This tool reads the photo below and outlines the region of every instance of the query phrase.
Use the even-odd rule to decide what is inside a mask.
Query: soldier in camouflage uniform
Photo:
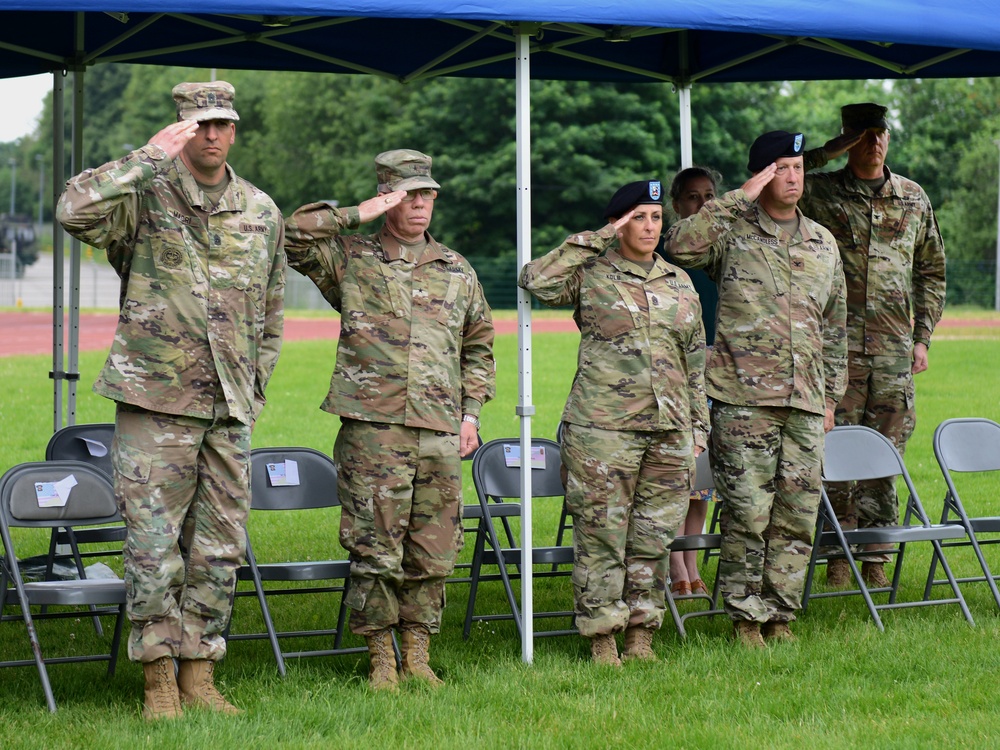
[[[724,606],[734,621],[737,640],[750,647],[764,647],[764,639],[792,639],[788,625],[799,608],[819,504],[824,430],[832,429],[834,408],[843,394],[846,363],[844,278],[833,235],[796,209],[804,178],[801,135],[776,130],[757,139],[751,148],[748,167],[754,175],[741,187],[705,204],[698,213],[673,225],[666,235],[667,251],[684,266],[704,267],[720,288],[716,336],[706,375],[708,394],[712,398],[710,448],[715,484],[724,501],[720,569]]]
[[[834,172],[808,174],[801,210],[829,229],[837,240],[846,275],[848,314],[848,388],[836,411],[836,424],[861,424],[877,430],[890,439],[902,455],[915,426],[913,376],[927,369],[929,340],[945,306],[945,256],[943,244],[930,201],[918,184],[891,172],[885,163],[890,136],[886,107],[871,103],[846,105],[841,111],[843,134],[805,155],[806,170],[820,167],[847,151],[847,166]],[[900,517],[893,479],[878,479],[850,485],[833,484],[827,492],[844,529],[896,525]],[[861,575],[874,586],[890,585],[883,565],[889,558],[885,554],[864,556]],[[836,559],[828,562],[828,582],[837,588],[848,585],[851,573],[846,560]]]
[[[654,253],[662,230],[662,189],[659,181],[640,181],[623,186],[613,197],[604,214],[609,223],[597,231],[570,235],[562,245],[523,268],[519,284],[546,305],[572,305],[581,336],[576,376],[563,413],[562,457],[567,471],[566,504],[573,516],[574,556],[573,577],[577,630],[590,641],[595,662],[617,666],[621,664],[614,633],[624,631],[625,658],[653,660],[652,637],[663,621],[670,544],[686,513],[695,456],[706,448],[708,418],[704,381],[705,341],[698,296],[687,274]]]
[[[223,81],[210,83],[181,83],[172,90],[179,118],[124,158],[71,178],[57,208],[57,218],[71,235],[105,251],[121,279],[120,317],[111,352],[93,390],[118,402],[112,456],[116,494],[128,531],[123,553],[130,623],[129,658],[143,663],[146,683],[144,715],[151,719],[177,716],[184,706],[203,706],[228,713],[238,712],[213,686],[213,664],[226,653],[224,633],[231,615],[238,569],[244,559],[246,518],[249,505],[249,453],[252,427],[265,402],[264,393],[278,356],[282,333],[285,260],[282,216],[269,196],[235,174],[225,161],[235,137],[234,89]],[[173,659],[180,659],[176,678]]]
[[[350,630],[366,637],[370,654],[371,688],[396,690],[398,682],[390,629],[400,629],[404,675],[441,684],[428,662],[429,635],[439,632],[446,584],[462,544],[461,457],[476,449],[480,409],[495,394],[494,333],[490,309],[474,270],[462,256],[434,240],[427,232],[439,186],[431,177],[431,157],[416,151],[402,149],[380,153],[375,160],[379,194],[355,207],[339,209],[322,202],[301,206],[288,221],[288,258],[292,267],[311,278],[332,306],[341,313],[341,330],[331,388],[321,408],[342,418],[334,449],[342,508],[340,539],[351,558]],[[383,229],[374,235],[344,234],[385,214]]]

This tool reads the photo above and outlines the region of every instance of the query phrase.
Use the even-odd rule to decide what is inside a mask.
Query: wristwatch
[[[480,421],[478,417],[474,415],[469,414],[465,414],[462,418],[462,422],[467,422],[473,424],[477,430],[480,428]]]

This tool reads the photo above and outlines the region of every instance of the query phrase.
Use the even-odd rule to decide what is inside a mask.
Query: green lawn
[[[235,642],[216,674],[228,695],[248,712],[238,718],[198,715],[149,727],[138,715],[142,682],[140,668],[123,660],[115,677],[107,679],[101,664],[55,665],[50,670],[60,711],[49,716],[34,668],[0,671],[0,747],[324,748],[413,747],[453,748],[728,747],[995,747],[1000,734],[993,679],[1000,663],[998,611],[983,583],[964,586],[977,626],[968,628],[955,606],[885,613],[886,633],[878,634],[858,598],[816,601],[794,627],[800,640],[753,654],[734,647],[725,618],[688,620],[689,639],[682,643],[669,621],[654,642],[660,664],[628,664],[620,672],[591,666],[585,641],[572,636],[537,640],[533,665],[522,664],[515,629],[508,623],[479,624],[467,643],[460,636],[468,588],[451,584],[443,633],[432,641],[432,662],[447,683],[439,692],[408,684],[398,696],[373,695],[365,688],[366,658],[354,656],[291,661],[287,679],[280,680],[264,642]],[[917,378],[919,421],[906,461],[930,513],[939,514],[943,487],[931,449],[932,430],[943,418],[980,415],[1000,421],[1000,331],[975,340],[959,335],[935,337],[930,370]],[[269,392],[270,403],[255,431],[255,446],[304,445],[330,452],[337,420],[317,408],[327,388],[335,346],[332,342],[287,343]],[[52,427],[50,357],[0,358],[0,435],[0,468],[41,457]],[[552,437],[575,366],[576,335],[537,334],[534,343],[534,434]],[[336,521],[317,514],[293,524],[274,517],[251,520],[258,557],[343,556],[336,540]],[[517,341],[509,335],[497,338],[498,400],[483,409],[483,439],[517,436]],[[104,353],[83,354],[77,422],[111,420],[113,405],[88,391]],[[41,623],[41,638],[51,651],[83,649],[95,639],[88,619]],[[328,600],[275,607],[285,623],[304,628],[336,614]],[[536,608],[561,609],[571,605],[567,578],[536,582]],[[557,502],[536,502],[535,543],[550,543],[558,515]],[[919,595],[929,556],[914,549],[907,557],[904,596]],[[1000,514],[996,479],[976,482],[969,496],[987,512]],[[0,623],[2,653],[27,655],[18,623]],[[259,627],[253,599],[238,600],[233,629],[244,632]],[[483,585],[482,610],[503,605],[496,585]],[[977,570],[971,554],[953,554],[954,567],[967,576]],[[40,552],[41,541],[21,553]],[[468,478],[465,497],[475,500]],[[562,624],[539,621],[539,629]]]

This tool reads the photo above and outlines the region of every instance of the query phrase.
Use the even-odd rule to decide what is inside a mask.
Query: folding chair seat
[[[239,571],[239,580],[252,583],[252,590],[237,591],[237,597],[256,596],[265,628],[263,633],[229,633],[228,640],[269,639],[280,675],[286,675],[285,660],[291,658],[336,655],[367,652],[366,646],[346,647],[342,644],[347,613],[344,597],[350,585],[350,560],[328,560],[323,557],[330,549],[319,550],[315,558],[290,561],[258,561],[248,528],[246,562]],[[251,515],[267,512],[313,511],[339,508],[336,466],[329,456],[313,449],[300,447],[254,449],[251,453]],[[268,599],[272,596],[340,594],[335,627],[322,629],[277,631]],[[331,639],[328,647],[316,650],[285,651],[279,639],[321,637]],[[304,514],[288,524],[316,524],[317,518]],[[264,583],[317,583],[311,586],[265,587]],[[332,519],[325,519],[323,528],[336,529]],[[334,534],[329,546],[339,545]]]
[[[670,590],[669,579],[666,588],[666,602],[672,619],[681,637],[686,639],[685,621],[691,617],[710,616],[725,613],[718,605],[720,579],[716,574],[712,595],[700,594],[674,595]],[[670,552],[701,551],[718,551],[721,546],[721,534],[710,529],[707,533],[676,536],[670,546]],[[709,457],[709,453],[706,449],[696,459],[695,483],[692,489],[698,491],[715,488]],[[687,612],[681,616],[676,605],[676,601],[694,600],[707,599],[708,605],[706,609]]]
[[[521,518],[521,503],[503,501],[520,498],[520,463],[530,466],[530,458],[521,457],[518,466],[509,460],[511,448],[520,446],[517,438],[491,440],[479,449],[473,462],[472,474],[481,510],[479,523],[480,527],[473,554],[470,589],[463,637],[469,638],[473,621],[513,620],[520,636],[522,629],[522,616],[511,582],[520,577],[521,548],[513,546],[503,548],[493,519]],[[544,468],[532,468],[532,498],[557,498],[563,501],[565,492],[560,474],[561,458],[558,444],[551,440],[539,438],[532,440],[532,447],[544,449]],[[480,582],[501,580],[510,612],[497,614],[475,614],[476,601]],[[549,565],[573,563],[573,548],[568,546],[532,548],[532,565]],[[534,612],[535,618],[572,617],[573,611]],[[569,571],[549,571],[533,572],[535,579],[559,576],[568,577]],[[537,637],[576,634],[575,628],[534,633]],[[497,574],[482,574],[483,566],[497,567]],[[509,572],[508,567],[515,567],[515,572]],[[568,591],[568,599],[572,600],[572,592]]]
[[[1000,516],[970,516],[967,507],[971,493],[963,500],[959,494],[955,474],[981,474],[993,472],[995,476],[981,476],[982,486],[991,501],[1000,498],[1000,424],[984,418],[956,418],[946,420],[937,427],[933,440],[934,452],[947,486],[941,524],[959,524],[965,529],[968,539],[941,543],[943,548],[969,546],[973,549],[984,575],[958,578],[959,583],[986,581],[996,603],[1000,608],[1000,594],[996,582],[999,576],[992,573],[981,547],[1000,543],[1000,537],[983,537],[983,535],[1000,533]],[[937,559],[932,558],[924,597],[929,596],[930,586],[948,582],[934,579]],[[961,483],[969,490],[976,478],[969,477]]]
[[[871,428],[852,425],[836,427],[826,434],[823,473],[824,482],[849,482],[884,478],[901,477],[909,494],[902,523],[894,526],[845,530],[840,525],[824,486],[822,490],[813,549],[808,569],[803,598],[803,611],[810,599],[861,594],[873,619],[880,631],[884,630],[879,611],[884,610],[936,605],[957,604],[970,625],[975,624],[943,551],[942,541],[967,538],[966,531],[960,524],[931,524],[919,498],[902,458],[890,440]],[[941,565],[953,593],[952,598],[930,599],[928,586],[921,600],[901,602],[897,601],[906,545],[916,542],[930,542],[934,557]],[[886,550],[886,554],[897,555],[891,586],[870,590],[862,579],[850,545],[896,545],[896,549]],[[854,590],[812,593],[811,589],[816,567],[820,558],[844,557],[848,563],[858,587]],[[870,593],[889,593],[888,603],[875,604]],[[829,546],[839,546],[839,553],[826,554],[820,551]]]
[[[57,709],[47,670],[48,664],[89,661],[108,661],[108,675],[114,674],[124,620],[125,584],[121,579],[28,581],[22,576],[11,528],[40,528],[49,533],[57,527],[87,527],[120,521],[112,486],[107,476],[87,463],[72,461],[46,461],[21,464],[10,469],[0,479],[0,533],[4,545],[0,573],[0,621],[21,621],[25,628],[34,659],[2,661],[0,666],[36,665],[50,712]],[[102,607],[92,611],[95,615],[115,614],[114,632],[108,653],[52,657],[44,657],[38,634],[37,621],[45,619],[80,618],[80,607]],[[74,608],[69,610],[32,612],[34,606]],[[18,614],[5,614],[7,607],[18,607]]]

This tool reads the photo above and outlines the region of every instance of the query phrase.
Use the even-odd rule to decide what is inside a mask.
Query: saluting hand
[[[148,141],[148,145],[156,145],[163,149],[170,159],[177,157],[189,141],[195,137],[199,123],[193,120],[181,120],[165,127]]]
[[[776,163],[771,163],[744,183],[742,188],[750,201],[756,200],[760,195],[764,187],[772,180],[776,173],[777,167]]]
[[[614,222],[615,229],[619,230],[624,227],[633,216],[635,212],[635,209],[632,209],[625,214],[620,218]],[[622,233],[618,231],[616,235],[620,238],[622,237]]]
[[[407,194],[404,190],[388,193],[380,194],[361,203],[358,207],[361,223],[369,222],[382,215],[390,209],[398,205]]]
[[[850,132],[842,134],[828,141],[824,144],[823,149],[828,160],[832,160],[840,156],[860,141],[864,135],[864,131],[859,132]]]

